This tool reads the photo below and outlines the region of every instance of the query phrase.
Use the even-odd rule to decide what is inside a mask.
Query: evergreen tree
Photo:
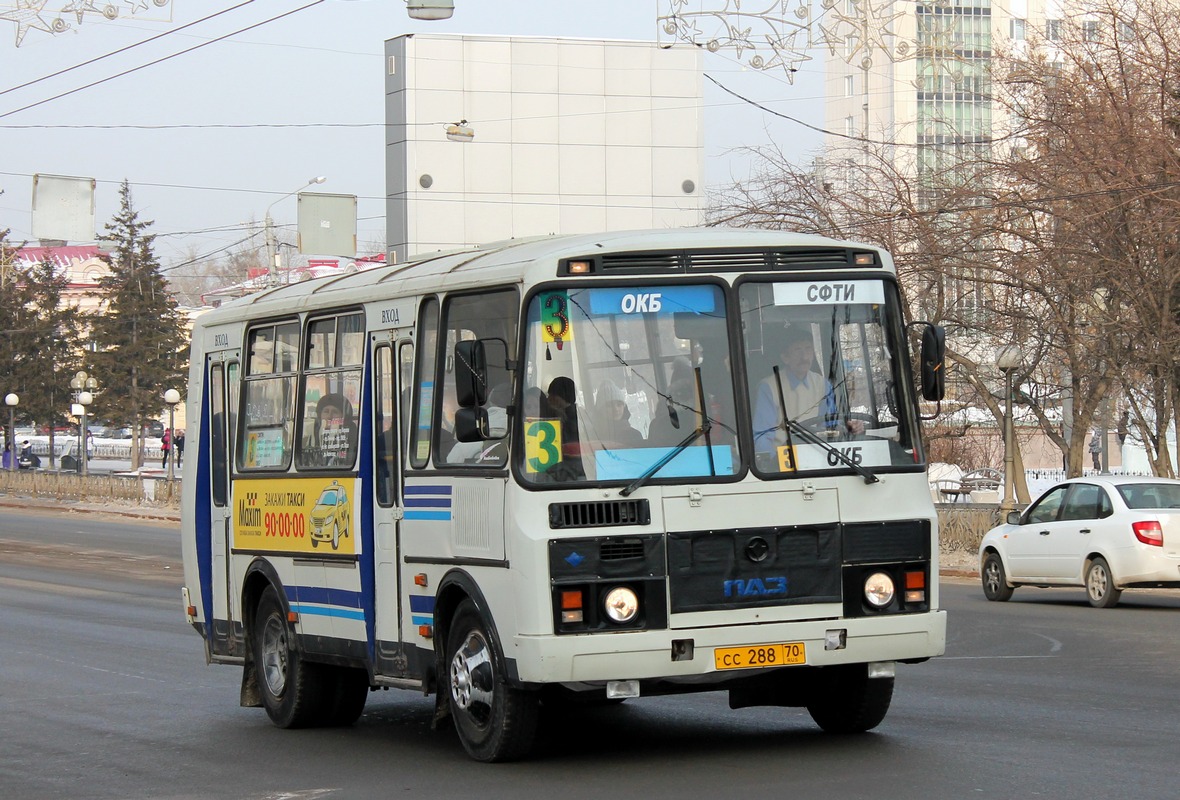
[[[13,289],[15,282],[15,251],[8,243],[9,229],[0,229],[0,399],[10,392],[21,393],[14,371],[14,362],[15,352],[13,338],[19,328],[19,324],[16,318],[19,305],[16,300]],[[8,419],[6,414],[3,421],[4,441],[8,445]]]
[[[13,352],[11,362],[19,396],[22,419],[49,428],[51,463],[55,428],[65,424],[72,399],[69,381],[82,365],[82,332],[84,321],[77,306],[61,303],[69,281],[68,273],[58,270],[50,260],[44,260],[17,276],[10,288],[16,325],[10,340]]]
[[[99,311],[91,317],[91,337],[96,349],[92,355],[93,373],[99,382],[101,408],[95,412],[115,424],[132,427],[132,469],[138,468],[142,462],[141,432],[146,422],[159,416],[165,408],[163,396],[167,389],[174,388],[185,394],[184,382],[188,351],[184,320],[168,290],[153,248],[155,235],[145,232],[153,223],[141,220],[133,208],[129,183],[125,180],[120,189],[121,205],[119,212],[105,226],[107,237],[114,245],[107,257],[111,271],[98,282],[102,301]]]

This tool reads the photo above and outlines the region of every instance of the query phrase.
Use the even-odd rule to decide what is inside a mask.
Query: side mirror
[[[486,410],[478,407],[474,408],[461,408],[456,411],[455,416],[454,433],[457,442],[480,442],[492,438],[488,435],[490,427]]]
[[[940,326],[927,324],[924,328],[922,335],[920,361],[921,359],[921,391],[924,399],[930,401],[941,401],[945,395],[945,329]]]
[[[482,340],[468,340],[455,343],[454,347],[457,402],[462,409],[469,409],[484,405],[487,400],[487,367],[485,350]]]
[[[1009,511],[1007,515],[1006,522],[1011,525],[1016,525],[1020,524],[1020,512],[1016,511]]]

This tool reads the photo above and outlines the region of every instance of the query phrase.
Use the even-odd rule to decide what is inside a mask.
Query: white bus
[[[902,301],[890,255],[873,246],[777,232],[692,229],[553,237],[511,242],[274,288],[220,307],[197,319],[192,342],[182,522],[186,616],[203,638],[208,661],[244,668],[240,704],[263,707],[277,726],[349,725],[359,718],[370,690],[395,686],[435,694],[437,720],[450,716],[465,750],[478,761],[510,760],[529,753],[541,711],[568,704],[700,691],[727,691],[731,706],[802,706],[827,731],[859,732],[880,724],[891,702],[896,663],[918,663],[945,652],[945,615],[938,603],[936,517],[928,489]],[[918,322],[921,332],[920,390],[927,400],[941,399],[942,330]]]

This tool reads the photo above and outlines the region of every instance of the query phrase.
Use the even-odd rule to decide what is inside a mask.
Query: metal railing
[[[0,496],[50,498],[62,501],[108,503],[116,505],[147,506],[165,509],[180,509],[180,479],[170,483],[165,479],[151,476],[101,475],[83,476],[69,472],[25,471],[0,470]]]

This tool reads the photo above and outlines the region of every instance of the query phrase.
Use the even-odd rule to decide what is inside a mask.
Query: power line
[[[147,68],[218,42],[300,12],[324,2],[324,0],[314,0],[310,3],[232,32],[195,45],[187,49],[165,56],[76,88],[4,113],[0,115],[0,120],[7,117],[76,93]]]
[[[238,5],[223,10],[182,26],[156,35],[149,38],[96,57],[75,65],[0,91],[0,96],[67,73],[130,50],[139,46],[150,43],[166,36],[174,34],[245,6],[255,1],[253,0],[246,0]]]

